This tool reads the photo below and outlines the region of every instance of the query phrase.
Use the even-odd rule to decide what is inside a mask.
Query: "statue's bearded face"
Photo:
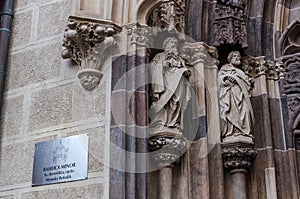
[[[241,58],[240,54],[236,53],[235,52],[232,56],[231,60],[231,64],[233,64],[235,66],[239,66],[241,63]]]
[[[166,41],[165,42],[164,46],[166,51],[169,52],[176,53],[178,52],[177,47],[178,49],[178,43],[177,39],[173,38],[171,38]]]

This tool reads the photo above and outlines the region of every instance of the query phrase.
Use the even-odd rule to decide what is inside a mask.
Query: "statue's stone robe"
[[[167,53],[158,53],[152,61],[150,65],[150,70],[151,96],[153,97],[154,94],[159,94],[159,98],[158,101],[152,103],[149,111],[150,115],[151,122],[149,126],[151,135],[164,132],[173,133],[181,133],[183,128],[183,117],[184,111],[187,107],[188,103],[192,98],[192,89],[187,79],[183,77],[184,72],[188,70],[185,66],[184,61],[179,56],[175,55],[170,58]]]
[[[251,128],[253,121],[253,109],[251,105],[249,94],[250,84],[247,80],[246,76],[243,71],[237,68],[230,64],[226,64],[220,69],[218,78],[219,88],[220,112],[222,133],[222,138],[234,135],[234,136],[241,135],[252,137],[251,132]],[[228,77],[234,77],[235,83],[228,82]]]

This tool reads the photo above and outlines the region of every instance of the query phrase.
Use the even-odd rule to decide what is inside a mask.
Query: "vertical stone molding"
[[[81,69],[77,75],[80,80],[80,82],[85,89],[90,91],[97,87],[101,79],[104,69],[103,65],[108,57],[112,56],[117,47],[117,44],[115,35],[121,31],[121,28],[114,24],[101,21],[84,18],[75,17],[71,16],[69,19],[68,24],[65,31],[63,43],[62,57],[65,59],[69,58],[76,62],[80,67]]]
[[[228,0],[218,0],[216,7],[214,11],[214,24],[213,22],[214,28],[214,46],[219,46],[222,44],[228,44],[232,45],[239,44],[244,48],[248,47],[247,40],[247,34],[245,18],[244,11],[246,5],[244,1],[240,0],[236,1]]]

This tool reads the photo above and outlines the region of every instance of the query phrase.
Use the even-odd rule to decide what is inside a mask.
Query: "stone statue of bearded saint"
[[[220,95],[219,93],[220,107],[220,112],[223,142],[238,138],[245,139],[251,142],[253,137],[251,131],[254,117],[253,113],[253,109],[250,100],[249,92],[251,88],[251,84],[248,80],[244,72],[238,68],[241,64],[241,56],[238,51],[234,51],[229,54],[228,59],[229,64],[223,65],[220,70],[218,80]]]
[[[184,110],[186,109],[189,102],[192,98],[192,88],[187,80],[191,74],[189,70],[186,68],[184,60],[178,55],[178,40],[174,37],[169,37],[164,40],[163,44],[164,52],[157,54],[151,62],[150,67],[150,75],[151,89],[150,93],[152,101],[152,104],[149,111],[151,122],[150,120],[149,131],[150,136],[156,135],[160,133],[181,134],[183,129],[183,122]]]

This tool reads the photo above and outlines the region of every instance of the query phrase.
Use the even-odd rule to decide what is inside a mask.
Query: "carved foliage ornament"
[[[214,36],[215,34],[214,45],[219,46],[222,44],[240,44],[244,48],[248,47],[247,40],[247,33],[244,12],[244,8],[245,4],[241,1],[235,0],[224,0],[218,2],[215,9],[214,22]]]
[[[151,29],[147,26],[143,26],[136,23],[137,24],[131,24],[125,28],[127,28],[127,34],[131,43],[132,44],[136,44],[139,46],[141,46],[148,47],[152,40],[151,40],[153,33]]]
[[[76,17],[70,17],[68,24],[65,30],[64,38],[62,46],[63,46],[62,55],[64,59],[70,58],[74,61],[79,65],[81,69],[78,74],[78,76],[82,85],[85,89],[90,90],[94,89],[99,83],[102,76],[102,68],[105,61],[117,47],[117,44],[113,36],[120,32],[120,28],[113,24],[109,24],[104,22],[87,19],[80,18]]]
[[[237,147],[222,148],[222,153],[224,165],[224,167],[230,170],[231,171],[237,169],[243,169],[247,170],[251,168],[252,163],[255,158],[257,154],[257,152],[255,149],[246,147],[246,148],[237,146]]]
[[[218,58],[217,49],[214,47],[209,46],[206,44],[202,42],[197,42],[199,43],[184,43],[183,47],[182,45],[181,53],[182,57],[186,60],[189,65],[194,65],[199,62],[204,62],[208,63],[209,66],[217,65],[219,61],[216,59]]]
[[[268,61],[265,56],[257,57],[248,56],[243,58],[243,62],[242,67],[245,72],[249,77],[256,78],[262,75],[266,75],[267,79],[275,80],[279,80],[279,79],[284,77],[285,75],[285,70],[281,59],[274,61],[276,62],[270,61]]]
[[[162,135],[157,135],[150,138],[148,143],[149,147],[149,151],[151,152],[152,160],[156,162],[158,164],[162,166],[166,166],[171,164],[180,158],[180,156],[184,154],[186,152],[187,148],[187,142],[185,138],[181,136],[176,136],[172,135],[160,134]]]

